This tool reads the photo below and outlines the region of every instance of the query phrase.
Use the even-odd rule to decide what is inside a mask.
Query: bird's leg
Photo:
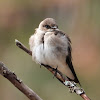
[[[57,71],[58,65],[55,70],[54,68],[54,72],[55,71],[53,78],[57,75],[58,69]]]

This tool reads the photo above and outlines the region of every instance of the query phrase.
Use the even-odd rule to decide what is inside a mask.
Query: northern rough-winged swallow
[[[68,77],[68,79],[71,81],[75,81],[73,82],[79,83],[79,81],[74,70],[72,62],[71,49],[72,51],[71,46],[71,42],[69,37],[63,32],[59,30],[57,25],[56,24],[55,20],[52,18],[47,18],[45,19],[40,23],[38,28],[36,30],[34,34],[30,37],[29,41],[30,49],[32,52],[32,57],[33,61],[34,61],[40,64],[48,65],[58,70]]]

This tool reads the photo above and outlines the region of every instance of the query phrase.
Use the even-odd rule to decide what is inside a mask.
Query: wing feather
[[[69,67],[73,74],[75,78],[74,80],[75,82],[80,84],[80,83],[75,72],[72,62],[72,57],[71,52],[72,50],[71,45],[71,41],[69,37],[67,35],[68,42],[69,40],[68,45],[68,54],[66,58],[66,63]],[[70,79],[70,78],[69,77],[69,79]]]

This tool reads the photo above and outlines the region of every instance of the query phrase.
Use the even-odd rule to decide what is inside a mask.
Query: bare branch
[[[26,52],[30,55],[32,56],[32,52],[25,47],[21,42],[16,39],[15,38],[15,42],[17,46]]]
[[[0,74],[6,78],[17,88],[23,93],[31,100],[42,100],[35,92],[26,85],[17,77],[15,73],[11,72],[1,61],[0,64]]]
[[[59,71],[57,70],[57,71],[56,76],[55,73],[55,71],[56,69],[53,68],[47,65],[41,64],[42,65],[50,71],[51,73],[55,75],[55,76],[58,80],[66,86],[72,91],[70,92],[74,92],[79,95],[85,100],[91,100],[85,93],[83,89],[77,86],[76,83],[73,82],[68,80],[67,78],[63,76],[63,74]],[[22,43],[17,40],[15,40],[16,45],[20,48],[26,52],[30,55],[32,56],[32,51],[31,51],[25,47]]]

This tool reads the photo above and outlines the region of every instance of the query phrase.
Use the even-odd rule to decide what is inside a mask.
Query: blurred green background
[[[47,70],[44,67],[40,68],[39,65],[32,61],[31,57],[16,46],[15,45],[15,39],[18,39],[20,41],[29,48],[28,41],[30,36],[34,33],[34,29],[38,27],[39,23],[44,19],[48,17],[51,17],[55,19],[58,24],[60,29],[64,31],[70,36],[72,43],[73,53],[72,51],[73,60],[73,64],[74,64],[77,75],[87,95],[93,100],[99,100],[100,98],[100,85],[99,87],[100,81],[100,1],[98,0],[38,0],[4,0],[0,0],[0,61],[4,62],[8,67],[10,69],[16,73],[20,79],[31,88],[44,100],[81,100],[83,99],[75,94],[68,93],[68,88],[67,88],[60,83],[55,77],[53,80],[53,75]],[[27,100],[29,99],[18,90],[6,79],[0,75],[0,100]]]

